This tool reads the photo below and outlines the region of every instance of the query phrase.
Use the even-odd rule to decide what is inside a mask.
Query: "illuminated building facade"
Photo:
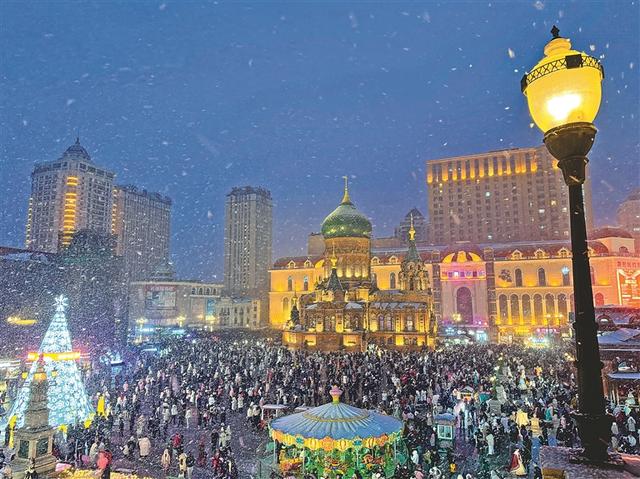
[[[114,174],[94,164],[86,150],[77,139],[74,145],[70,146],[58,160],[37,164],[32,173],[32,185],[28,213],[26,232],[26,249],[47,252],[55,252],[69,245],[75,232],[88,229],[103,233],[112,233],[112,211],[113,199],[112,195]]]
[[[539,339],[570,334],[570,318],[573,300],[570,242],[555,240],[473,245],[465,241],[444,248],[417,244],[416,252],[422,262],[424,274],[430,281],[433,312],[440,337],[462,333],[480,340],[507,342]],[[614,305],[637,307],[640,303],[640,255],[633,253],[633,237],[620,229],[605,228],[591,233],[589,245],[595,306]],[[298,304],[300,317],[305,317],[306,298],[310,295],[314,298],[319,294],[315,285],[327,282],[326,255],[301,256],[278,259],[271,270],[270,321],[272,328],[285,328],[285,342],[302,341],[302,333],[292,334],[287,327],[293,304]],[[402,269],[408,255],[406,247],[372,247],[370,254],[370,277],[378,289],[377,296],[393,293],[402,287]],[[369,325],[374,326],[369,315]],[[319,305],[313,308],[329,308]]]
[[[459,241],[469,241],[493,243],[524,241],[569,240],[568,193],[555,160],[542,145],[534,148],[518,148],[450,158],[428,160],[426,164],[429,216],[429,240],[432,244],[447,245]],[[590,182],[584,183],[588,228],[591,223]]]
[[[134,186],[127,185],[114,187],[114,215],[113,232],[116,236],[116,254],[124,257],[124,265],[127,278],[131,280],[139,280],[148,279],[158,265],[169,260],[171,199],[160,194],[139,190]]]
[[[321,230],[325,248],[321,256],[279,260],[271,272],[270,313],[271,326],[283,328],[283,343],[292,348],[330,350],[363,350],[371,343],[393,348],[411,348],[434,347],[436,331],[428,273],[415,245],[415,230],[411,227],[409,231],[409,239],[393,285],[382,290],[378,287],[376,275],[372,274],[371,223],[352,203],[345,183],[344,197],[338,207],[324,219]]]

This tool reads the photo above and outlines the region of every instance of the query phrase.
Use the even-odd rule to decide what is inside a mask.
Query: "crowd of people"
[[[488,478],[539,475],[534,453],[540,445],[578,446],[577,432],[569,413],[575,409],[576,381],[562,346],[544,351],[517,347],[489,345],[446,346],[435,351],[401,352],[376,348],[360,353],[292,351],[256,337],[224,338],[203,337],[167,341],[158,351],[139,351],[128,358],[127,367],[111,378],[105,370],[93,369],[86,378],[99,413],[89,429],[74,426],[56,436],[56,454],[62,459],[102,469],[106,478],[114,462],[122,461],[133,468],[191,479],[195,469],[206,470],[206,477],[227,478],[258,476],[256,465],[266,442],[265,423],[260,414],[264,404],[314,407],[330,401],[329,391],[334,384],[343,389],[342,401],[358,407],[376,409],[405,421],[406,462],[398,465],[394,478]],[[637,452],[637,413],[631,398],[626,406],[613,409],[616,420],[612,427],[612,448],[627,452]],[[434,416],[448,412],[455,418],[456,436],[449,448],[443,446],[437,435]],[[262,442],[262,450],[248,448],[243,442],[256,435]],[[380,472],[373,470],[369,477],[381,478]]]

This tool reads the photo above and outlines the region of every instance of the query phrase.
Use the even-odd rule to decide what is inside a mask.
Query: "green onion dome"
[[[321,233],[325,239],[343,237],[359,237],[370,238],[372,230],[372,225],[368,218],[358,210],[350,200],[347,188],[345,185],[345,192],[341,203],[335,210],[326,217],[322,224]]]

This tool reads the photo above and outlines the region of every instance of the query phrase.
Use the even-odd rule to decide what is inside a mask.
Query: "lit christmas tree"
[[[56,312],[37,353],[29,353],[28,359],[33,361],[28,375],[11,408],[7,417],[10,423],[15,422],[16,427],[22,426],[24,419],[24,413],[28,405],[30,386],[37,368],[37,360],[40,355],[44,358],[46,375],[48,380],[48,394],[49,424],[53,427],[82,423],[91,417],[94,412],[86,393],[76,361],[80,357],[79,353],[73,351],[65,313],[67,305],[67,298],[61,295],[55,298],[55,304]]]

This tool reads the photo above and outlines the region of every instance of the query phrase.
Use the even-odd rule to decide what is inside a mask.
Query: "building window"
[[[563,286],[570,286],[571,281],[570,280],[570,269],[566,266],[561,269],[562,275],[562,282]]]
[[[287,289],[288,291],[292,291],[293,289],[293,280],[292,276],[288,276],[287,283]]]
[[[538,286],[546,286],[547,282],[546,281],[546,273],[544,269],[545,268],[539,268],[538,271]]]
[[[379,315],[378,318],[378,331],[383,331],[384,329],[384,317],[383,315]]]
[[[517,319],[519,321],[521,320],[520,313],[520,307],[519,298],[517,295],[513,294],[510,297],[511,318],[513,319]]]
[[[601,293],[596,293],[595,296],[595,306],[599,307],[604,305],[605,303],[604,299],[604,295]]]
[[[411,332],[415,331],[415,325],[414,320],[412,315],[408,315],[405,319],[405,330],[409,332]]]
[[[554,296],[551,294],[546,294],[545,297],[545,302],[546,314],[548,319],[553,319],[557,316],[556,315]]]
[[[594,266],[590,266],[590,272],[591,284],[594,285],[595,285],[596,282],[595,271],[593,267]]]
[[[544,315],[543,311],[542,296],[538,294],[537,294],[535,295],[534,296],[534,317],[536,321],[538,324],[542,324],[543,316]]]
[[[309,281],[308,276],[304,276],[303,283],[303,287],[304,291],[308,291],[309,287]]]
[[[505,323],[508,318],[508,311],[507,296],[505,295],[501,295],[499,296],[499,300],[498,302],[500,319]]]
[[[198,289],[198,295],[203,295],[203,288],[201,287],[199,288]]]
[[[564,294],[560,294],[558,297],[558,323],[559,325],[561,321],[566,321],[568,316],[568,309],[567,296]]]
[[[532,323],[531,319],[531,307],[530,296],[526,294],[522,296],[522,302],[523,318],[526,323]]]
[[[389,331],[393,331],[393,320],[390,314],[385,317],[385,330]]]
[[[390,289],[395,289],[396,287],[396,276],[394,272],[392,272],[389,277],[390,287]]]
[[[516,269],[514,274],[515,276],[515,286],[518,287],[523,287],[522,272],[520,268]]]
[[[210,295],[211,293],[211,288],[206,288],[206,295]]]
[[[473,324],[473,310],[472,295],[468,287],[460,287],[456,292],[456,312],[460,315],[461,321],[465,324]]]

